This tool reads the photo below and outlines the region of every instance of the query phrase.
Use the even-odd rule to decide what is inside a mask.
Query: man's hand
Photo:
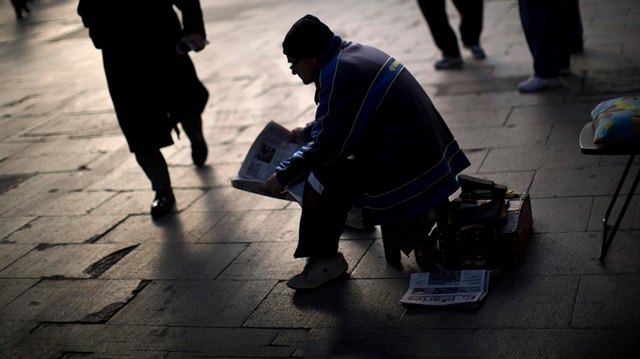
[[[291,130],[289,138],[289,142],[296,143],[300,143],[302,144],[307,142],[304,134],[304,130],[302,127],[298,127]]]
[[[271,192],[275,196],[284,198],[286,195],[286,190],[281,185],[278,181],[275,171],[268,179],[266,183],[267,183],[267,187],[270,193]]]
[[[180,41],[188,45],[191,50],[198,52],[204,49],[207,44],[207,42],[202,34],[198,33],[185,33]]]

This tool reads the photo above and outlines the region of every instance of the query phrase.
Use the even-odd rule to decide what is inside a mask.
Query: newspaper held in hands
[[[489,279],[489,272],[486,270],[460,270],[456,271],[411,273],[410,286],[405,295],[401,298],[400,302],[404,304],[414,304],[434,306],[463,305],[478,303],[483,300],[488,291]]]
[[[286,186],[287,193],[281,197],[275,195],[268,191],[266,182],[270,175],[274,172],[277,165],[283,161],[291,157],[296,151],[302,147],[302,144],[289,142],[290,135],[290,131],[281,125],[271,120],[257,137],[246,156],[236,179],[232,180],[231,184],[234,188],[271,197],[281,199],[296,201],[300,204],[302,203],[302,194],[304,187],[304,182],[293,186]]]

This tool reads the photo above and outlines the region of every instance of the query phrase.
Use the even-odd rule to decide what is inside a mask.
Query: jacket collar
[[[319,84],[319,76],[321,71],[340,49],[344,47],[348,42],[343,41],[340,36],[334,35],[323,55],[320,58],[315,69],[314,74],[314,81],[316,84],[317,88]]]
[[[327,48],[321,58],[320,58],[314,71],[314,81],[316,89],[314,99],[316,104],[319,104],[320,82],[320,72],[335,55],[339,51],[347,45],[348,45],[348,42],[342,40],[340,36],[334,35]]]

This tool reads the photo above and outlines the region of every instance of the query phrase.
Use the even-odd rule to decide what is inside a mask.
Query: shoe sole
[[[434,66],[435,69],[438,70],[458,70],[463,69],[464,65],[460,64],[462,65],[447,66],[443,67],[438,66]]]
[[[542,86],[538,88],[532,89],[525,88],[525,89],[518,87],[519,92],[524,93],[534,93],[558,88],[562,86],[561,82],[553,85],[548,85]]]
[[[348,264],[347,264],[344,269],[343,271],[336,275],[323,280],[322,282],[316,285],[303,285],[305,284],[299,285],[291,284],[290,282],[291,280],[286,281],[286,285],[290,288],[296,290],[306,290],[318,288],[325,284],[346,274],[348,269]]]
[[[349,275],[345,271],[339,275],[326,280],[322,282],[322,283],[315,286],[296,285],[292,285],[287,281],[286,285],[291,289],[296,290],[310,290],[319,288],[328,283],[335,280],[340,278],[340,277]]]

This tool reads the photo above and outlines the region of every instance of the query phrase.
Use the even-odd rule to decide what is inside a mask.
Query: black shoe
[[[208,148],[206,143],[203,138],[202,142],[192,143],[191,147],[192,151],[192,159],[194,164],[198,167],[202,167],[207,159],[208,153]]]
[[[175,204],[175,197],[172,191],[171,190],[167,191],[157,191],[155,198],[151,206],[151,214],[153,218],[157,218],[162,216],[172,211]]]
[[[464,64],[463,59],[459,57],[455,57],[443,56],[434,64],[435,69],[440,70],[458,69],[462,69]]]
[[[483,49],[478,45],[472,45],[474,46],[469,46],[467,47],[472,53],[474,59],[481,60],[486,58],[486,55]]]

